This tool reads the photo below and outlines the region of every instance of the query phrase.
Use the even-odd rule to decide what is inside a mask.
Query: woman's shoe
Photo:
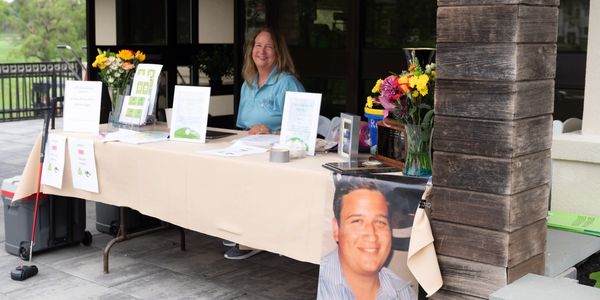
[[[224,246],[231,247],[235,246],[236,244],[235,242],[227,240],[222,240],[222,243]]]
[[[239,245],[236,244],[236,245],[230,248],[224,255],[225,259],[240,260],[245,259],[255,255],[261,252],[262,250],[253,249],[249,250],[241,250],[239,249]]]

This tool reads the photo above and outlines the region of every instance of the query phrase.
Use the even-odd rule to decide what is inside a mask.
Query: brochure
[[[125,96],[122,106],[121,112],[119,118],[119,122],[125,124],[129,124],[139,126],[143,125],[146,121],[146,117],[148,113],[149,101],[149,97],[145,96]]]
[[[158,87],[162,65],[156,64],[139,64],[135,73],[132,85],[131,96],[141,96],[148,97],[147,112],[148,116],[154,115],[154,110],[156,102]]]

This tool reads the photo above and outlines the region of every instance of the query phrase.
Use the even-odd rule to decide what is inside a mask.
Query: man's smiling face
[[[370,276],[377,275],[387,258],[391,248],[391,232],[388,220],[388,210],[386,201],[381,192],[364,189],[357,189],[343,196],[339,223],[334,217],[333,223],[334,239],[338,242],[340,261],[345,276],[351,275],[347,272],[362,276]]]

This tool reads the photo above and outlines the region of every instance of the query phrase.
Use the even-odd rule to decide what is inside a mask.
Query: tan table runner
[[[95,140],[94,144],[100,192],[97,194],[73,188],[68,153],[65,162],[65,170],[62,190],[43,185],[42,193],[75,197],[120,206],[126,206],[185,228],[226,239],[312,263],[320,263],[323,235],[331,237],[330,226],[323,228],[324,223],[330,224],[331,215],[324,216],[324,205],[332,201],[334,189],[330,171],[320,166],[326,162],[341,161],[337,155],[320,153],[316,156],[293,160],[288,163],[270,163],[268,153],[241,157],[218,157],[198,153],[198,151],[226,147],[236,136],[220,139],[203,144],[169,141],[137,145],[114,142],[102,143],[99,137],[55,131],[55,134],[90,138]],[[36,192],[40,142],[39,137],[31,153],[15,196],[19,199]]]

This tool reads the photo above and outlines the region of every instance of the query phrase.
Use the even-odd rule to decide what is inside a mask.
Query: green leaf
[[[425,115],[422,122],[423,125],[427,125],[431,126],[433,121],[434,110],[429,110]]]

